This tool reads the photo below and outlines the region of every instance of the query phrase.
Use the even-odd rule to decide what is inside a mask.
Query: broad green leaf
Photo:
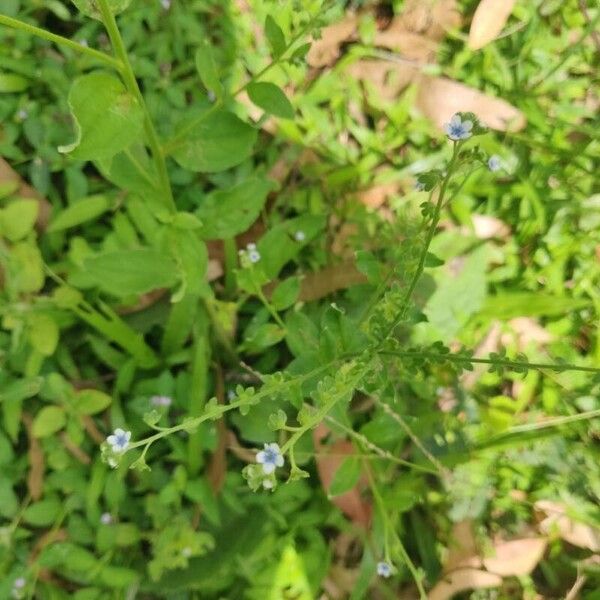
[[[8,73],[0,73],[0,93],[17,93],[26,90],[29,86],[29,80],[19,75]]]
[[[265,21],[265,33],[271,49],[273,58],[278,58],[286,51],[286,42],[284,33],[274,19],[269,14]]]
[[[53,497],[54,498],[48,498],[32,504],[27,507],[23,514],[23,519],[25,522],[38,527],[45,527],[53,524],[61,511],[62,506],[59,500]]]
[[[40,251],[33,241],[18,242],[11,248],[10,259],[11,283],[15,289],[22,293],[35,292],[42,288],[45,280],[43,267],[43,263]]]
[[[298,277],[290,277],[279,284],[275,289],[271,297],[271,302],[274,308],[278,310],[284,310],[296,302],[300,292],[300,281]]]
[[[39,411],[34,420],[32,429],[34,437],[46,437],[62,429],[66,423],[66,416],[63,408],[56,406],[46,406]]]
[[[559,316],[591,305],[590,300],[583,298],[575,298],[555,296],[550,294],[537,292],[503,292],[487,298],[482,308],[481,315],[493,319],[509,319],[521,316]]]
[[[175,262],[167,255],[152,249],[137,249],[125,251],[116,251],[87,258],[84,262],[84,269],[100,288],[117,296],[124,296],[134,294],[142,294],[158,288],[169,288],[177,281],[177,271]]]
[[[200,234],[206,239],[221,239],[230,238],[246,231],[258,217],[265,203],[268,193],[275,187],[273,181],[256,177],[252,177],[227,190],[217,190],[205,197],[197,210],[196,214],[203,224]]]
[[[353,488],[359,480],[361,472],[361,462],[355,457],[347,457],[343,462],[336,472],[331,483],[328,491],[330,496],[337,496],[342,494]]]
[[[12,242],[20,240],[33,230],[38,214],[39,208],[39,204],[37,200],[29,199],[19,199],[11,202],[4,208],[0,210],[0,234]]]
[[[173,152],[173,157],[184,168],[197,172],[216,172],[228,169],[239,164],[248,158],[252,153],[257,136],[257,130],[241,120],[231,112],[224,110],[217,110],[208,114],[207,112],[186,119],[180,124],[176,133],[177,145]]]
[[[77,392],[75,400],[75,408],[79,414],[92,415],[101,412],[111,404],[112,400],[111,396],[98,390],[92,389],[86,389]]]
[[[272,228],[261,238],[257,245],[261,258],[260,265],[269,279],[275,278],[286,263],[293,259],[302,249],[307,244],[319,234],[325,228],[325,217],[318,215],[303,215],[303,216],[287,220]],[[297,241],[297,235],[300,231],[303,235],[302,241]]]
[[[63,230],[83,224],[98,217],[110,209],[110,202],[107,196],[101,195],[95,195],[78,201],[61,211],[51,222],[47,230],[49,232],[54,232]]]
[[[28,327],[28,336],[30,344],[36,351],[45,356],[49,356],[53,354],[58,343],[59,335],[59,329],[56,321],[46,314],[37,313],[33,313],[27,317]]]
[[[257,82],[248,86],[247,91],[251,101],[266,112],[278,117],[289,119],[293,119],[295,114],[294,109],[284,92],[275,84],[267,82]]]
[[[276,344],[285,337],[285,330],[273,323],[265,323],[247,332],[244,342],[244,346],[249,354],[258,354],[267,348]]]
[[[97,0],[71,0],[81,12],[87,16],[98,20],[102,20],[102,16],[98,6]],[[125,10],[131,2],[131,0],[108,0],[108,5],[113,14],[117,14]]]
[[[11,480],[6,476],[0,475],[0,515],[9,519],[15,515],[19,507],[19,501],[13,490]]]
[[[200,294],[204,291],[208,291],[206,281],[206,273],[208,265],[208,253],[205,242],[200,239],[195,231],[191,230],[181,230],[174,228],[170,232],[169,237],[173,254],[176,258],[183,281],[184,287],[182,293]],[[176,301],[175,298],[171,301]]]
[[[200,43],[196,51],[195,58],[196,67],[200,77],[206,89],[213,92],[218,99],[223,95],[223,88],[219,78],[210,43],[204,38]]]
[[[71,144],[59,147],[59,152],[68,153],[74,158],[80,160],[93,160],[110,158],[134,143],[142,135],[144,112],[137,99],[127,91],[122,82],[116,77],[107,73],[98,71],[83,76],[75,80],[69,93],[68,101],[76,126],[76,140]]]
[[[313,596],[304,566],[301,558],[296,551],[294,547],[290,545],[285,547],[280,561],[277,567],[271,591],[268,600],[286,600],[290,598],[297,600],[313,600]]]

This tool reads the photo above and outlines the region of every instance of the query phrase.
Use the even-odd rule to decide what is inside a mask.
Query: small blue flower
[[[300,231],[295,232],[294,237],[296,241],[301,242],[305,241],[306,237],[305,233],[303,231],[299,230]]]
[[[264,444],[264,450],[257,452],[256,459],[257,463],[262,464],[263,472],[268,475],[272,474],[277,467],[282,467],[284,464],[284,459],[279,446],[277,443]]]
[[[150,398],[150,402],[153,406],[162,407],[168,407],[172,405],[172,400],[170,397],[161,395],[155,395]]]
[[[110,525],[113,521],[112,515],[106,512],[101,515],[100,520],[101,524],[106,525]]]
[[[492,155],[489,159],[487,165],[488,163],[488,167],[491,172],[495,172],[499,171],[502,167],[502,163],[501,158],[497,155]]]
[[[25,578],[19,577],[13,582],[12,591],[12,598],[19,599],[23,598],[25,593],[24,589],[27,583]]]
[[[414,189],[417,191],[422,192],[420,191],[425,191],[425,183],[419,180],[417,180],[414,185]]]
[[[106,440],[110,446],[113,452],[118,453],[122,453],[126,451],[129,445],[131,437],[131,431],[125,431],[122,429],[118,428],[112,433],[114,434],[108,436]]]
[[[389,578],[392,574],[393,568],[390,564],[384,561],[382,561],[377,563],[376,569],[378,575],[385,578]]]
[[[259,262],[261,258],[260,254],[256,248],[256,244],[252,243],[249,243],[246,248],[247,256],[251,263],[255,263]]]
[[[471,137],[472,135],[471,131],[473,127],[472,121],[468,120],[462,121],[461,117],[458,113],[453,115],[449,123],[444,124],[444,129],[449,139],[456,141],[465,140]]]

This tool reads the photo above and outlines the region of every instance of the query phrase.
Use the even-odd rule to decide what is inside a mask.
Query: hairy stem
[[[102,15],[103,21],[112,44],[113,50],[123,67],[121,71],[125,84],[130,92],[135,96],[144,112],[144,126],[148,142],[159,178],[160,188],[164,196],[163,200],[169,212],[177,212],[172,192],[165,160],[156,131],[143,96],[140,89],[114,16],[108,4],[108,0],[97,0]]]

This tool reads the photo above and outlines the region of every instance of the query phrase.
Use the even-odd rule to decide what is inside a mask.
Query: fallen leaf
[[[345,456],[355,454],[354,446],[348,440],[339,440],[327,445],[321,444],[330,432],[329,428],[322,423],[313,431],[313,439],[315,445],[317,470],[324,490],[328,490],[337,471],[343,462]],[[363,500],[359,489],[365,482],[360,480],[357,485],[343,494],[334,497],[330,500],[354,523],[365,528],[369,526],[371,519],[372,508],[370,504]]]
[[[548,500],[539,500],[534,505],[535,509],[547,515],[540,523],[539,526],[540,531],[548,535],[558,534],[560,538],[572,545],[598,552],[600,551],[600,530],[585,523],[574,521],[567,513],[568,509],[566,505],[556,502]]]
[[[348,261],[324,269],[320,271],[308,274],[302,281],[299,297],[300,301],[309,302],[322,298],[342,289],[346,289],[354,285],[363,284],[367,282],[366,276],[357,269],[353,261]]]
[[[376,185],[368,189],[362,191],[358,193],[358,198],[363,204],[372,209],[377,209],[385,203],[389,197],[395,195],[400,187],[398,182],[390,182],[382,184]]]
[[[477,50],[483,47],[497,38],[510,16],[516,0],[481,0],[475,11],[471,25],[467,44],[470,49]]]
[[[473,529],[473,522],[469,520],[463,520],[453,525],[450,535],[450,539],[448,545],[448,553],[444,562],[444,571],[449,572],[464,564],[468,560],[472,557],[477,555],[478,551]]]
[[[32,435],[32,427],[33,419],[28,413],[22,412],[22,419],[26,427],[29,443],[28,455],[29,463],[29,472],[27,478],[27,484],[29,493],[34,501],[39,500],[42,496],[43,492],[45,464],[44,455],[43,451],[38,439]]]
[[[475,89],[458,82],[446,78],[421,75],[417,78],[418,89],[416,104],[423,114],[433,121],[440,131],[456,112],[474,112],[482,122],[490,128],[502,131],[519,131],[525,127],[526,119],[522,112],[504,100],[487,95]]]
[[[547,545],[547,539],[544,537],[536,537],[534,538],[526,538],[496,543],[493,547],[493,555],[488,557],[483,557],[483,564],[486,569],[492,573],[506,577],[511,576],[520,576],[530,574],[535,568],[544,555]]]
[[[487,239],[496,238],[505,239],[510,235],[511,231],[508,225],[498,218],[487,215],[472,215],[471,219],[476,237],[480,239]]]
[[[506,334],[501,337],[501,346],[508,346],[515,343],[516,339],[517,350],[522,351],[526,350],[529,345],[534,344],[538,347],[548,344],[554,339],[554,336],[541,326],[535,319],[528,317],[517,317],[512,319],[507,324],[515,335]]]
[[[447,32],[451,29],[459,27],[461,23],[461,18],[456,0],[437,0],[433,2],[418,0],[407,0],[404,4],[404,8],[401,14],[402,21],[408,30],[421,34],[438,41],[444,38]]]
[[[472,568],[462,568],[445,575],[435,586],[430,592],[428,598],[430,600],[449,600],[456,594],[460,592],[472,589],[478,589],[499,587],[502,583],[502,579],[499,575],[478,569]]]
[[[350,12],[342,21],[333,24],[322,29],[320,39],[314,41],[307,56],[307,61],[310,66],[318,68],[324,67],[332,64],[336,61],[340,54],[340,45],[351,38],[357,30],[358,22],[358,16]]]

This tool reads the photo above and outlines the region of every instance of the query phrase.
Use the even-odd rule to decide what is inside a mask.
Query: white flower
[[[268,475],[272,474],[277,467],[282,467],[284,464],[284,459],[279,446],[277,443],[272,443],[268,444],[264,444],[264,450],[257,452],[256,459],[257,463],[262,464],[263,472]]]
[[[192,549],[188,547],[184,547],[181,552],[181,553],[184,557],[188,558],[192,556]]]
[[[249,243],[246,248],[247,255],[250,262],[255,263],[259,262],[261,258],[261,256],[256,247],[256,244],[253,243]]]
[[[295,232],[294,237],[296,241],[301,242],[305,241],[306,237],[305,233],[302,231],[300,230]]]
[[[13,583],[11,596],[15,599],[19,599],[23,598],[25,593],[24,589],[26,585],[26,580],[22,577],[18,577]]]
[[[21,121],[23,121],[27,119],[29,114],[28,115],[28,111],[25,109],[20,109],[17,113],[17,118]]]
[[[106,525],[110,525],[113,521],[112,515],[106,512],[101,515],[100,520],[101,524]]]
[[[163,9],[165,10],[169,10],[171,6],[171,0],[160,0],[160,3]]]
[[[490,171],[493,172],[499,171],[502,167],[502,163],[500,157],[497,155],[492,155],[489,159],[487,164]]]
[[[118,428],[112,433],[114,434],[108,436],[106,440],[111,447],[113,452],[118,453],[124,453],[128,448],[131,437],[131,431],[125,431],[122,429]]]
[[[172,402],[171,398],[167,396],[155,395],[150,398],[150,402],[153,406],[162,407],[167,407],[171,406]]]
[[[451,118],[450,122],[444,125],[444,129],[449,139],[456,141],[465,140],[472,136],[471,132],[473,125],[472,121],[468,120],[462,121],[461,116],[457,113]]]
[[[389,578],[392,574],[393,568],[390,564],[384,561],[382,561],[377,563],[376,569],[378,575],[385,578]]]
[[[79,42],[81,46],[85,47],[89,47],[89,43],[88,43],[87,39],[83,39]]]

